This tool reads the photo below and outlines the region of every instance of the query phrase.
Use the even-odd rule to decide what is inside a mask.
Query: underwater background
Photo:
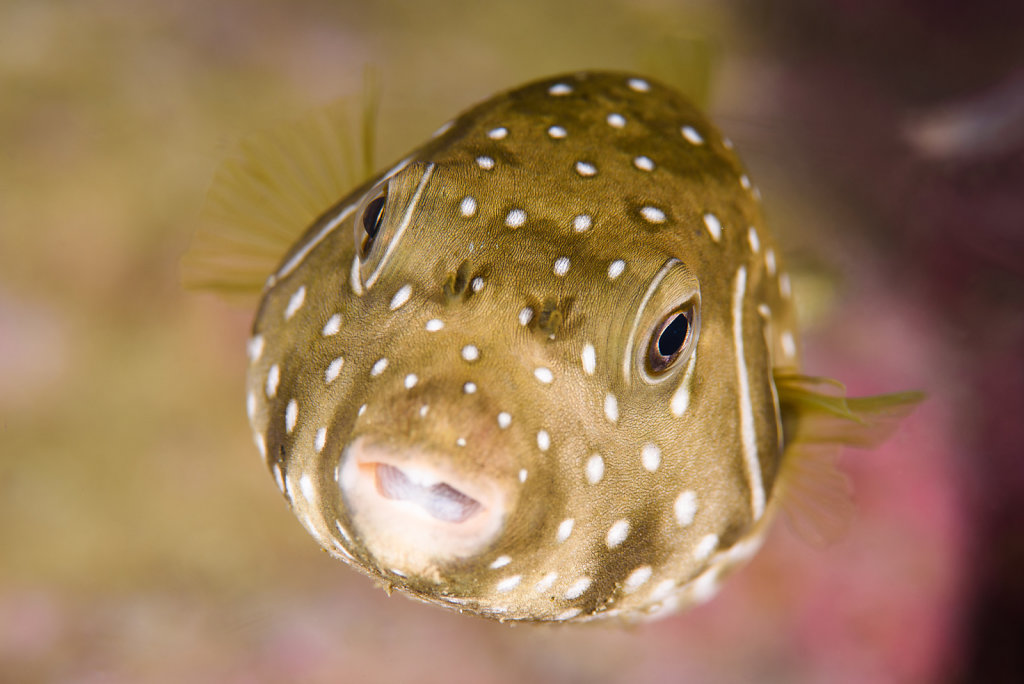
[[[0,682],[145,682],[1000,682],[1024,679],[1024,181],[1024,4],[1017,2],[789,0],[595,0],[474,2],[2,0],[0,21]],[[384,593],[322,552],[287,510],[249,438],[242,388],[252,310],[180,288],[179,269],[215,168],[240,137],[362,89],[366,66],[374,68],[381,95],[376,141],[378,166],[384,167],[464,108],[493,93],[542,76],[578,69],[633,69],[678,85],[702,104],[733,142],[765,197],[766,216],[797,275],[808,373],[842,378],[855,395],[920,388],[930,396],[881,449],[845,452],[841,463],[853,481],[858,512],[847,536],[823,550],[809,548],[780,521],[753,562],[728,581],[716,599],[687,613],[636,627],[515,628],[451,613]]]

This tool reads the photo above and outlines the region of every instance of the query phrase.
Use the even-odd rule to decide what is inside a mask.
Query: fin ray
[[[371,72],[366,73],[363,95],[346,97],[273,130],[246,136],[235,145],[234,153],[223,162],[216,173],[199,220],[199,226],[181,263],[182,284],[188,289],[214,292],[230,300],[253,301],[287,250],[315,220],[371,174],[374,166],[374,130],[376,118],[376,86]]]
[[[813,547],[819,548],[838,540],[847,529],[853,514],[852,488],[847,477],[837,466],[841,446],[868,448],[879,445],[925,396],[920,392],[906,392],[858,398],[846,397],[846,387],[833,379],[796,374],[787,370],[775,369],[774,378],[778,393],[786,445],[778,485],[782,511],[792,530]]]

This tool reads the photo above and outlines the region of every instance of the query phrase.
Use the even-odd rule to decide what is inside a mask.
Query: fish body
[[[256,443],[281,491],[302,523],[329,553],[387,586],[419,599],[490,618],[517,621],[570,621],[657,616],[712,596],[723,576],[756,552],[776,502],[787,439],[774,374],[799,367],[789,281],[760,214],[757,194],[728,140],[679,93],[652,80],[626,74],[590,72],[545,79],[498,95],[463,113],[395,166],[369,180],[327,210],[296,242],[265,286],[249,345],[248,410]]]

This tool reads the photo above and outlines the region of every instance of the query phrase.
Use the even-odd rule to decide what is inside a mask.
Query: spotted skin
[[[617,616],[632,619],[660,615],[710,597],[724,575],[755,552],[766,523],[779,468],[782,438],[771,368],[798,364],[792,305],[773,238],[762,226],[755,189],[726,139],[678,93],[654,81],[616,73],[579,73],[533,83],[489,99],[454,120],[401,162],[340,201],[302,236],[267,283],[250,342],[247,405],[258,447],[284,496],[306,528],[333,555],[388,586],[424,600],[488,618],[522,621],[578,621]],[[496,531],[469,552],[432,551],[429,537],[413,552],[393,553],[345,492],[346,464],[369,443],[400,460],[424,448],[469,482],[494,482],[502,503]],[[652,374],[643,361],[660,321],[679,305],[692,306],[691,349],[661,374]],[[361,256],[361,207],[386,183],[387,209],[369,255]]]

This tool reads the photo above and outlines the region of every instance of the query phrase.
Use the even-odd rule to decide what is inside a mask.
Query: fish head
[[[681,151],[667,151],[658,120],[622,141],[607,117],[622,110],[638,128],[645,120],[636,90],[591,79],[574,87],[592,94],[582,114],[550,104],[550,87],[473,110],[392,170],[344,200],[312,230],[326,236],[267,291],[256,324],[262,358],[250,375],[250,395],[271,469],[300,519],[327,550],[370,575],[417,597],[497,619],[560,620],[661,610],[722,551],[741,548],[762,513],[751,502],[751,474],[744,456],[744,434],[757,434],[762,452],[774,457],[778,442],[764,319],[757,314],[744,268],[746,236],[709,236],[700,216],[710,206],[721,214],[751,212],[743,192],[721,193],[714,174],[654,176],[638,158],[692,154],[692,142],[674,141]],[[737,364],[755,369],[751,433],[743,427]],[[686,108],[668,123],[676,139],[681,123],[714,131],[698,113]],[[775,466],[766,458],[755,476],[763,498]],[[749,346],[737,355],[736,310],[748,327],[739,333]],[[717,149],[711,160],[729,170],[727,150]],[[556,119],[581,140],[566,140]],[[333,221],[344,229],[321,232]]]

